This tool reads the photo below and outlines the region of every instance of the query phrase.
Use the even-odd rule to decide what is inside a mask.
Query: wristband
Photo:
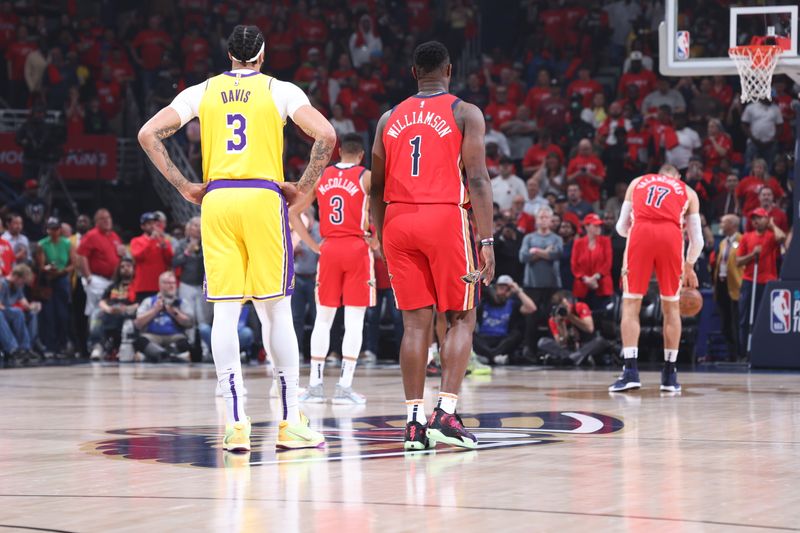
[[[484,239],[480,240],[480,244],[482,247],[485,246],[493,246],[494,244],[494,237]]]

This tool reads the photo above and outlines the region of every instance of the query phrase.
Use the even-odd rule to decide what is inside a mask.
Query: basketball
[[[699,313],[703,306],[703,298],[701,294],[697,289],[689,288],[681,289],[679,306],[681,316],[688,317],[696,316]]]

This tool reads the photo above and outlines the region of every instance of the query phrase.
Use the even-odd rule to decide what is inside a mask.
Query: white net
[[[756,46],[752,45],[729,48],[729,55],[736,65],[741,81],[741,102],[745,103],[763,99],[771,100],[771,82],[778,58],[783,49],[779,46],[766,45]]]

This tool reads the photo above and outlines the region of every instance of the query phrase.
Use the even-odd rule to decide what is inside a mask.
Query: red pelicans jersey
[[[467,185],[461,170],[461,158],[462,134],[456,123],[453,110],[461,99],[445,92],[432,95],[415,95],[402,102],[393,109],[384,128],[383,138],[386,154],[386,170],[384,200],[388,203],[467,205],[469,199]]]
[[[363,236],[368,228],[367,207],[368,198],[365,193],[362,181],[363,174],[366,170],[364,166],[339,163],[326,168],[321,177],[316,190],[320,213],[320,233],[323,238],[354,236]]]
[[[686,184],[679,179],[668,176],[656,174],[647,174],[641,178],[634,189],[632,199],[633,221],[635,225],[641,222],[672,222],[680,229],[683,225],[683,217],[688,205],[689,200],[686,189]]]

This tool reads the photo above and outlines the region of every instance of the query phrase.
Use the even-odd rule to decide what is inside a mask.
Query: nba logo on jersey
[[[771,292],[771,303],[770,307],[771,311],[770,328],[771,332],[777,334],[782,334],[789,333],[791,329],[791,298],[790,291],[785,289],[776,289]]]
[[[678,31],[676,37],[676,58],[679,60],[688,60],[690,57],[690,32],[686,31]]]

